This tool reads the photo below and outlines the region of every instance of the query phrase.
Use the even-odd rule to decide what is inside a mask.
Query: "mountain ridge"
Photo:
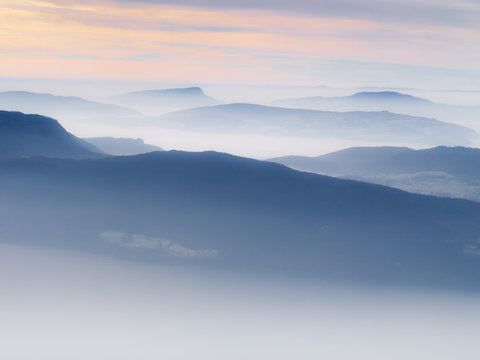
[[[405,190],[423,193],[431,193],[441,196],[460,197],[480,201],[480,185],[478,181],[480,177],[480,149],[475,148],[438,146],[433,148],[416,150],[403,147],[354,147],[316,157],[291,156],[269,159],[300,170],[372,182],[395,187]]]
[[[95,137],[91,138],[82,139],[92,144],[106,153],[112,155],[136,155],[156,151],[163,151],[163,149],[157,146],[153,145],[145,144],[143,140],[144,139],[136,138],[135,139],[129,138],[101,137]]]
[[[387,111],[367,112],[363,111],[341,112],[336,112],[305,109],[294,109],[246,103],[234,103],[221,105],[201,107],[168,113],[158,117],[149,118],[148,124],[188,130],[208,132],[256,134],[264,134],[278,136],[289,136],[348,139],[353,140],[376,141],[382,136],[384,141],[401,142],[412,142],[427,145],[437,145],[441,144],[454,145],[468,144],[478,137],[477,133],[466,127],[447,123],[433,119],[392,113]]]
[[[378,92],[359,92],[348,96],[325,97],[319,96],[283,99],[275,101],[271,104],[278,106],[283,106],[291,108],[303,108],[334,111],[380,111],[384,110],[388,111],[416,116],[435,118],[439,120],[471,127],[478,131],[480,129],[475,122],[480,116],[480,106],[476,106],[454,105],[439,103],[423,98],[418,97],[393,91],[380,91]]]
[[[478,269],[480,258],[475,255],[480,246],[476,242],[480,235],[480,204],[464,200],[448,199],[412,194],[382,186],[295,171],[282,165],[214,152],[193,153],[177,151],[166,151],[140,155],[80,160],[37,158],[0,161],[0,194],[10,206],[0,205],[0,214],[6,221],[0,232],[0,237],[21,243],[30,243],[34,232],[37,245],[73,248],[145,261],[161,262],[178,261],[185,262],[200,261],[217,266],[250,270],[296,273],[327,279],[339,278],[355,281],[388,281],[412,284],[478,287]],[[18,215],[29,222],[29,228],[18,228]],[[176,244],[175,249],[188,249],[176,254],[169,252],[168,244]],[[114,234],[111,241],[104,240],[100,234]]]
[[[158,89],[131,92],[111,97],[110,100],[120,104],[126,104],[144,113],[148,113],[154,115],[171,111],[210,105],[218,104],[217,100],[209,96],[199,87],[190,87],[186,88]]]
[[[122,106],[97,102],[84,99],[79,97],[69,96],[61,96],[49,94],[44,94],[25,91],[8,91],[0,93],[0,108],[4,110],[15,111],[38,114],[63,120],[68,119],[72,119],[76,120],[102,116],[135,116],[140,114],[132,109]]]
[[[55,120],[51,118],[39,115],[30,115],[19,112],[0,111],[0,158],[28,156],[46,156],[72,158],[78,159],[83,158],[89,158],[103,156],[101,151],[96,147],[76,137],[68,132]]]
[[[278,104],[285,103],[289,101],[294,101],[321,100],[345,100],[349,99],[356,100],[387,100],[399,102],[411,102],[418,103],[435,104],[430,100],[426,99],[407,94],[402,93],[395,91],[361,91],[350,95],[344,96],[325,97],[323,96],[313,96],[297,98],[289,98],[277,100],[273,102],[273,104],[277,103]]]

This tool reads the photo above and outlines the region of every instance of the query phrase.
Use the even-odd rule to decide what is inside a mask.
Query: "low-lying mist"
[[[478,294],[437,292],[418,289],[363,287],[302,281],[291,278],[240,275],[226,272],[221,273],[185,267],[169,267],[116,260],[112,258],[28,247],[0,245],[0,313],[1,359],[17,360],[154,359],[310,359],[409,360],[477,359],[480,355],[477,338],[480,328],[480,299]]]
[[[276,136],[248,134],[234,134],[188,131],[162,128],[151,126],[135,126],[107,125],[103,124],[64,122],[65,128],[77,136],[84,138],[100,136],[111,136],[121,138],[142,138],[146,143],[162,147],[166,150],[205,151],[211,150],[260,159],[291,155],[316,156],[351,147],[362,146],[384,146],[391,145],[391,143],[380,139],[376,142],[370,142],[358,140],[350,140],[334,138],[326,139],[320,139],[290,136]],[[399,146],[405,146],[413,148],[419,148],[418,144],[401,142],[394,145]]]

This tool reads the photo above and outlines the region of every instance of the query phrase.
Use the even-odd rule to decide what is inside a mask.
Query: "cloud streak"
[[[19,0],[0,5],[0,26],[7,36],[0,37],[0,53],[5,54],[0,61],[0,76],[21,76],[118,80],[137,80],[201,83],[230,83],[312,85],[325,82],[334,75],[338,80],[328,83],[333,86],[377,85],[370,82],[374,78],[383,79],[392,86],[423,86],[427,80],[422,74],[412,83],[405,83],[403,74],[394,65],[385,79],[385,64],[466,70],[471,74],[480,68],[480,31],[479,6],[471,2],[417,1],[342,0],[338,1],[262,1],[258,3],[248,0],[243,2],[182,0],[178,1],[133,1],[53,0],[47,1]],[[450,74],[439,77],[442,88],[468,87],[465,81],[457,81]],[[336,74],[330,74],[331,67],[325,64],[332,61],[351,62]],[[381,64],[367,72],[356,69],[358,63]]]
[[[439,25],[446,25],[458,27],[478,27],[480,23],[480,5],[474,1],[455,2],[444,0],[429,0],[425,1],[407,0],[367,0],[363,1],[353,0],[300,0],[296,1],[286,0],[247,0],[241,1],[219,0],[114,0],[120,4],[124,4],[134,7],[140,4],[168,5],[194,7],[199,8],[236,10],[241,9],[255,9],[313,15],[324,18],[359,19],[372,20],[378,22],[392,22],[410,24]],[[95,3],[91,0],[77,1],[51,1],[57,3]]]

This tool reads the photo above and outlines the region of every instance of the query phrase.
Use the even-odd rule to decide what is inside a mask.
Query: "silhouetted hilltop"
[[[378,92],[361,92],[345,97],[357,101],[380,101],[384,102],[407,103],[416,103],[431,104],[432,102],[428,100],[410,95],[406,94],[399,93],[394,91],[382,91]]]
[[[250,104],[230,104],[197,108],[170,113],[151,120],[156,125],[181,129],[212,132],[239,133],[322,138],[333,138],[354,140],[403,142],[434,145],[439,144],[468,144],[478,136],[473,130],[456,125],[441,122],[437,120],[385,112],[333,112],[299,109],[291,109]]]
[[[402,173],[426,171],[441,171],[473,181],[480,179],[480,149],[475,148],[439,146],[434,148],[428,149],[415,150],[403,147],[358,147],[342,150],[317,157],[289,156],[271,159],[273,161],[296,167],[301,163],[306,166],[302,169],[307,170],[307,165],[311,170],[320,171],[325,170],[338,172],[343,174],[352,173],[365,174],[380,173]]]
[[[333,97],[323,97],[319,96],[311,97],[284,99],[273,102],[274,105],[292,108],[301,108],[330,111],[387,111],[415,116],[422,116],[434,118],[440,120],[473,127],[476,125],[476,121],[480,116],[480,106],[469,106],[451,105],[436,103],[429,100],[413,96],[392,91],[382,91],[380,92],[360,92],[349,96]]]
[[[39,114],[60,119],[80,119],[105,116],[134,116],[139,114],[135,111],[121,106],[90,101],[77,97],[56,96],[49,94],[43,94],[21,91],[0,92],[0,109],[28,113]]]
[[[114,155],[136,155],[156,151],[163,151],[163,149],[157,146],[147,144],[141,139],[105,137],[97,137],[93,138],[85,138],[84,140],[92,144],[107,154]]]
[[[389,110],[386,105],[424,105],[429,106],[434,104],[432,101],[414,96],[393,91],[363,91],[348,96],[330,97],[315,96],[311,97],[284,99],[275,101],[274,104],[279,106],[313,108],[323,109],[322,107],[330,108],[336,106],[338,111],[346,111],[339,107],[347,107],[350,111],[352,106],[358,106],[352,110],[365,110],[362,105],[374,106],[370,110]]]
[[[359,172],[369,173],[376,172],[379,167],[390,166],[391,158],[396,155],[414,151],[415,150],[405,147],[354,147],[334,152],[316,157],[296,156],[287,156],[269,159],[271,161],[277,162],[293,168],[314,172],[325,173],[333,173],[344,174],[344,172],[358,173]]]
[[[136,259],[165,262],[200,262],[222,267],[256,271],[285,272],[322,278],[438,286],[480,288],[480,243],[480,203],[417,195],[381,186],[299,172],[281,165],[212,152],[196,153],[169,151],[126,157],[114,157],[95,160],[22,159],[0,163],[0,214],[3,220],[0,238],[19,243],[32,243],[65,248],[72,248]],[[28,227],[17,226],[26,222]]]
[[[137,95],[141,97],[148,96],[154,97],[165,96],[181,96],[204,97],[211,98],[206,96],[204,92],[201,88],[197,87],[190,87],[188,88],[178,88],[170,89],[150,90],[140,91],[128,93],[120,96],[135,96]]]
[[[101,156],[101,151],[94,146],[74,136],[66,131],[56,120],[38,115],[28,115],[18,112],[14,112],[0,111],[0,158],[35,156],[41,156],[78,159],[81,158],[89,158]]]
[[[143,112],[157,114],[169,111],[191,108],[196,107],[214,105],[218,103],[214,98],[207,96],[201,88],[197,87],[192,87],[188,88],[167,89],[157,90],[150,90],[133,92],[117,96],[111,99],[117,103],[129,105]]]
[[[398,147],[379,147],[351,148],[317,157],[290,156],[271,159],[276,162],[281,163],[296,169],[337,176],[359,179],[397,187],[411,191],[441,195],[463,197],[480,201],[480,149],[461,147],[449,147],[441,146],[436,148],[417,150]]]

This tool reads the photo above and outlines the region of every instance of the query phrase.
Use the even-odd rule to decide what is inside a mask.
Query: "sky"
[[[399,86],[445,89],[480,90],[480,5],[478,1],[424,0],[295,0],[226,1],[222,0],[110,0],[0,0],[0,77],[195,83],[309,86],[323,85],[336,86]]]

